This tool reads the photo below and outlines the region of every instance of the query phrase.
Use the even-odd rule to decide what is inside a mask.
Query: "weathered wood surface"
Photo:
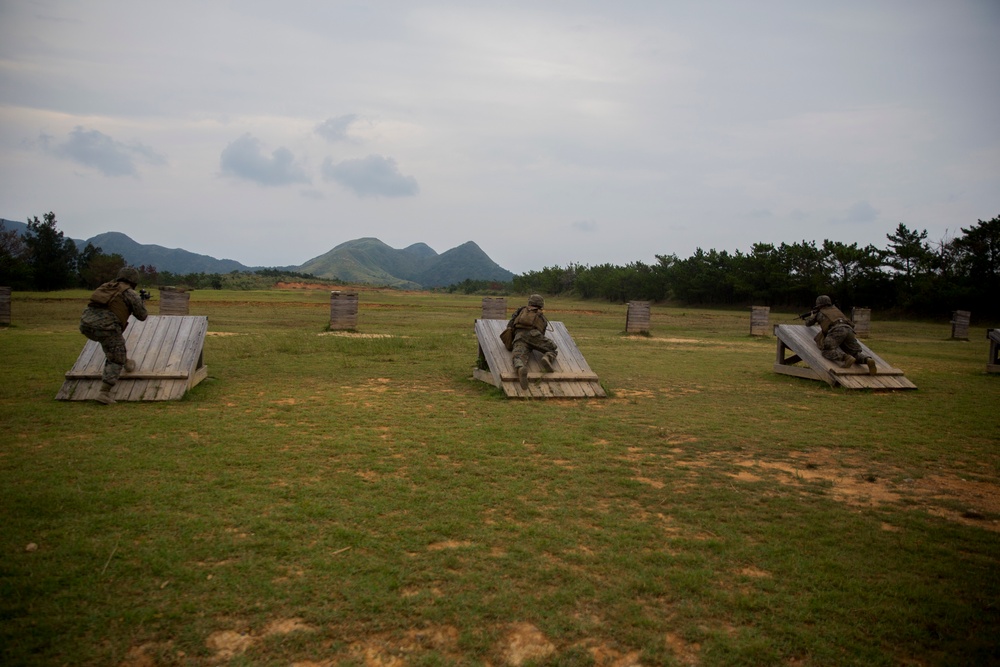
[[[987,369],[987,373],[1000,373],[1000,329],[987,329],[987,338],[990,343],[990,348]]]
[[[855,325],[854,329],[857,337],[868,337],[871,332],[871,308],[853,307],[851,313],[851,319]]]
[[[971,318],[971,312],[959,310],[953,312],[951,323],[952,325],[952,331],[951,338],[961,340],[968,340],[969,336],[969,329]]]
[[[917,389],[915,385],[906,378],[901,370],[893,367],[859,340],[862,349],[876,361],[877,375],[870,376],[866,365],[856,365],[847,370],[822,356],[822,351],[813,339],[820,329],[818,325],[812,326],[781,324],[774,327],[777,344],[774,371],[781,374],[824,381],[831,385],[854,389]],[[801,362],[808,366],[793,365]],[[793,356],[785,356],[790,350]]]
[[[151,316],[141,322],[131,318],[124,334],[128,357],[137,363],[133,373],[123,372],[112,394],[116,401],[148,401],[180,399],[188,389],[192,388],[207,377],[208,369],[203,363],[203,348],[208,325],[207,316]],[[66,379],[56,398],[60,400],[90,400],[96,398],[100,388],[105,356],[99,344],[88,340],[75,364],[65,375]]]
[[[650,302],[646,301],[630,301],[628,304],[626,324],[626,333],[648,333],[650,329],[651,312],[650,307]]]
[[[475,369],[473,374],[475,378],[501,388],[508,397],[533,398],[581,398],[606,396],[597,376],[591,369],[562,322],[550,322],[550,329],[545,333],[558,347],[558,354],[552,374],[545,371],[540,362],[541,355],[537,352],[532,353],[528,366],[529,385],[527,389],[521,389],[512,361],[511,353],[504,346],[498,335],[506,328],[506,320],[479,319],[475,323],[480,357],[486,361],[487,369]]]
[[[507,305],[505,297],[484,297],[482,300],[482,312],[481,319],[490,319],[507,320]]]
[[[770,307],[762,306],[751,306],[750,334],[754,336],[764,336],[769,334],[768,327]]]
[[[159,314],[163,316],[187,316],[189,313],[189,307],[190,295],[187,291],[177,288],[160,288],[159,293],[160,299]]]
[[[11,287],[3,286],[5,287],[0,287],[0,325],[7,325],[11,324]]]
[[[358,318],[358,292],[353,292],[331,291],[331,311],[329,328],[332,330],[353,330],[357,328]]]

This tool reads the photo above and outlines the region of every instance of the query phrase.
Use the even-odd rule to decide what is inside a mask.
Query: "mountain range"
[[[231,259],[219,259],[181,249],[171,249],[156,245],[139,243],[121,232],[106,232],[85,240],[72,239],[81,251],[90,243],[107,254],[120,254],[130,266],[144,265],[177,274],[200,273],[227,273],[268,268],[311,274],[320,278],[358,284],[366,284],[411,289],[438,287],[459,283],[467,279],[507,282],[514,277],[513,273],[499,266],[475,243],[470,241],[440,254],[424,243],[417,243],[402,249],[395,249],[375,238],[361,238],[346,242],[298,266],[272,267],[250,267]],[[4,228],[24,235],[27,224],[0,218]]]

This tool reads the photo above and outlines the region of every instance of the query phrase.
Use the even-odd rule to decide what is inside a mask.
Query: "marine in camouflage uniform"
[[[838,308],[832,302],[829,296],[821,295],[816,299],[816,305],[805,322],[806,326],[819,325],[821,330],[816,337],[816,342],[822,350],[823,357],[840,364],[844,368],[849,368],[857,362],[867,365],[871,376],[877,373],[875,359],[865,352],[855,336],[854,323]]]
[[[104,404],[114,403],[111,393],[124,368],[132,369],[135,363],[128,359],[123,333],[127,326],[130,314],[140,321],[146,320],[148,314],[141,297],[135,290],[139,280],[139,274],[135,268],[124,267],[119,272],[115,280],[102,284],[92,295],[87,307],[82,314],[79,329],[88,339],[98,342],[104,351],[106,359],[102,374],[102,386],[96,400]]]
[[[529,296],[528,305],[518,308],[509,321],[507,327],[515,331],[512,352],[512,359],[522,389],[527,389],[527,364],[532,350],[538,350],[543,353],[541,363],[547,371],[553,371],[553,364],[558,354],[556,344],[544,335],[549,323],[543,314],[544,298],[537,294]]]

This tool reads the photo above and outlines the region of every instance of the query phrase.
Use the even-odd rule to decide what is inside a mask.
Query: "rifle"
[[[801,320],[805,320],[812,316],[816,311],[815,312],[815,309],[808,312],[801,314],[797,316],[797,319]]]
[[[140,289],[139,292],[140,297],[142,301],[150,300],[152,298],[150,293],[146,290],[144,289]]]

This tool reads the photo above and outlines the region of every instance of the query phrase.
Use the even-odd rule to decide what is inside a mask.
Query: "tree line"
[[[868,307],[891,313],[936,316],[956,310],[971,310],[982,316],[1000,316],[1000,216],[960,230],[962,234],[936,243],[929,243],[927,231],[912,230],[902,223],[887,237],[886,248],[831,241],[771,244],[755,243],[748,253],[697,249],[693,255],[683,260],[676,255],[656,255],[657,263],[634,262],[623,266],[609,264],[554,266],[516,276],[511,283],[513,293],[571,294],[582,298],[624,302],[632,300],[674,301],[689,305],[720,306],[752,305],[797,308],[812,304],[818,294],[829,294],[842,307]]]
[[[672,301],[688,305],[733,306],[757,305],[797,309],[812,304],[817,294],[829,294],[842,308],[867,307],[890,313],[937,316],[956,310],[970,310],[984,317],[1000,317],[1000,216],[962,229],[959,235],[932,244],[926,231],[911,230],[902,222],[887,236],[886,248],[831,241],[771,244],[755,243],[748,253],[698,249],[684,260],[675,255],[656,255],[656,264],[645,263],[553,266],[515,276],[510,283],[468,279],[443,289],[449,292],[497,294],[537,293],[621,302],[633,300]],[[54,212],[30,219],[24,237],[0,225],[0,284],[19,290],[54,290],[78,287],[93,288],[113,278],[126,263],[121,254],[107,254],[89,243],[82,251],[58,229]],[[141,282],[146,285],[174,285],[197,289],[266,289],[279,280],[291,278],[320,282],[315,276],[272,269],[224,274],[176,274],[140,265]]]
[[[47,291],[80,287],[94,288],[116,276],[118,271],[127,264],[120,254],[107,254],[89,242],[81,252],[73,240],[65,237],[58,229],[55,213],[50,212],[43,215],[41,220],[36,216],[27,221],[27,229],[23,237],[14,230],[7,230],[0,221],[0,285],[9,286],[16,290],[32,290]],[[147,267],[141,267],[142,273]]]
[[[73,240],[66,237],[58,228],[55,214],[50,212],[43,215],[41,220],[36,216],[27,220],[27,229],[23,237],[14,230],[7,230],[0,220],[0,285],[8,286],[15,290],[48,291],[76,288],[94,289],[103,283],[114,279],[120,269],[126,266],[126,260],[118,253],[107,254],[89,242],[81,252]],[[315,276],[276,269],[262,269],[251,272],[235,271],[225,274],[199,272],[183,274],[157,270],[155,266],[140,265],[136,268],[140,275],[140,284],[148,286],[181,286],[191,289],[269,289],[278,281],[291,279],[325,282]]]

